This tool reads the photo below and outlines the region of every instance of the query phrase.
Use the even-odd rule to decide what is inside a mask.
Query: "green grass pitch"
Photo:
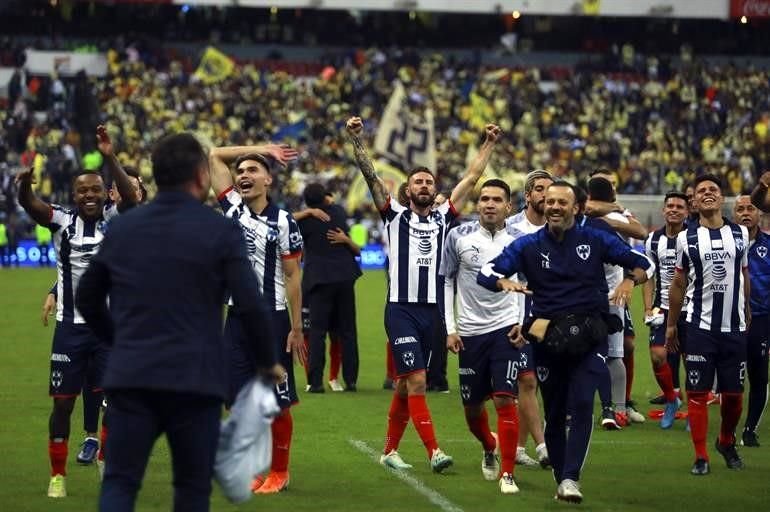
[[[256,510],[321,511],[461,510],[466,511],[556,510],[568,506],[554,501],[555,484],[549,471],[517,467],[516,478],[522,493],[515,496],[500,496],[496,482],[484,482],[480,473],[481,448],[465,427],[458,391],[455,356],[449,355],[450,394],[429,394],[428,400],[441,447],[455,458],[455,465],[444,476],[431,474],[424,449],[410,425],[399,450],[405,460],[414,464],[408,483],[376,464],[372,455],[381,449],[390,394],[380,388],[385,372],[382,312],[385,293],[384,272],[367,272],[357,285],[358,318],[361,370],[358,393],[330,393],[311,395],[300,391],[301,404],[293,409],[295,430],[290,463],[291,485],[288,491],[276,496],[258,497],[238,507],[228,504],[216,489],[212,501],[212,511]],[[47,454],[47,425],[50,403],[47,392],[52,325],[44,329],[39,318],[43,298],[55,277],[53,269],[0,270],[0,455],[0,510],[10,512],[35,512],[96,510],[99,483],[95,467],[80,467],[73,462],[81,437],[82,416],[79,400],[73,418],[67,481],[69,498],[54,501],[45,496],[49,474]],[[742,472],[728,471],[712,445],[718,429],[719,407],[710,408],[709,446],[712,459],[712,475],[696,478],[688,473],[694,457],[688,435],[681,420],[669,431],[661,431],[654,421],[616,432],[594,430],[591,448],[581,481],[585,499],[580,507],[587,511],[758,511],[770,510],[770,446],[740,450],[748,467]],[[138,511],[168,511],[171,505],[171,478],[166,441],[161,439],[156,445],[138,501]],[[642,325],[641,301],[637,295],[633,305],[637,329],[636,374],[633,395],[644,414],[649,408],[646,398],[657,393],[647,354],[647,328]],[[767,425],[761,425],[761,440],[770,443]],[[304,390],[305,379],[300,370],[297,385]]]

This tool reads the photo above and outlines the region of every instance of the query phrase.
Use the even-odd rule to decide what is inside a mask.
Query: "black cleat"
[[[325,389],[322,385],[314,386],[312,385],[308,387],[307,392],[312,393],[318,393],[320,394],[325,393]]]
[[[760,445],[757,434],[753,431],[744,431],[742,435],[742,445],[746,447],[759,447]]]
[[[727,465],[728,469],[732,469],[739,470],[744,468],[744,464],[735,447],[735,443],[727,446],[722,446],[719,442],[718,438],[715,443],[716,450],[722,455]]]
[[[344,392],[357,392],[357,385],[355,384],[347,384],[344,390]]]
[[[659,395],[649,400],[649,403],[655,405],[662,405],[666,403],[665,396],[662,394]]]
[[[617,423],[614,410],[610,407],[602,408],[602,415],[601,426],[606,430],[620,430],[621,428]]]
[[[388,390],[392,390],[395,388],[394,383],[395,382],[391,379],[386,377],[384,380],[383,385],[383,389]]]
[[[702,459],[698,458],[695,462],[691,470],[691,474],[695,476],[702,476],[710,474],[710,467],[709,463],[706,459]]]

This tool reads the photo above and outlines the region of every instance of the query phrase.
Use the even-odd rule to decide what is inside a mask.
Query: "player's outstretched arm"
[[[233,179],[230,173],[229,165],[242,155],[253,153],[271,157],[282,166],[286,166],[290,162],[297,159],[298,154],[296,150],[287,145],[279,144],[266,143],[250,146],[240,146],[218,147],[212,148],[210,152],[211,182],[216,195],[220,194],[233,186]]]
[[[29,169],[18,173],[15,178],[15,182],[18,188],[18,200],[19,204],[30,216],[35,222],[43,226],[49,226],[51,218],[52,209],[50,205],[39,198],[32,189],[34,168]]]
[[[460,182],[455,186],[450,196],[450,200],[455,209],[459,211],[463,208],[465,202],[468,196],[482,175],[488,163],[496,144],[500,137],[501,130],[497,125],[491,124],[487,124],[485,128],[486,137],[478,153],[469,166]]]
[[[383,210],[386,206],[389,195],[381,178],[377,175],[372,162],[369,156],[365,145],[361,139],[361,135],[363,130],[363,124],[360,117],[350,117],[346,123],[346,129],[354,151],[354,155],[358,166],[368,186],[373,198],[375,205],[379,210]]]
[[[610,225],[616,232],[625,237],[633,238],[639,240],[644,240],[648,235],[647,229],[636,219],[632,217],[627,217],[628,223],[610,218],[604,217],[602,219]]]
[[[134,206],[139,202],[129,176],[121,166],[114,152],[114,147],[105,126],[100,124],[96,129],[97,145],[99,150],[103,155],[108,171],[121,198],[120,209],[125,210]]]
[[[765,171],[760,177],[759,181],[751,194],[751,203],[762,211],[766,213],[770,212],[770,171]]]

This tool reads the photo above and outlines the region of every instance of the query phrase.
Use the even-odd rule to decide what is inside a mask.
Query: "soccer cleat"
[[[645,423],[645,416],[636,410],[634,403],[629,401],[627,404],[627,409],[628,417],[631,423]]]
[[[321,385],[316,386],[314,385],[309,385],[306,389],[307,393],[321,394],[325,393],[325,388]]]
[[[264,484],[265,480],[265,476],[263,475],[256,475],[253,480],[251,486],[251,487],[252,492],[255,492]]]
[[[527,454],[525,447],[517,447],[516,458],[515,463],[520,466],[529,467],[534,467],[538,465],[538,462]]]
[[[289,475],[288,471],[277,472],[271,471],[265,479],[262,485],[257,490],[253,491],[256,494],[275,494],[287,490],[289,486]]]
[[[744,431],[742,434],[742,440],[741,442],[742,446],[751,447],[759,447],[760,445],[757,434],[753,431]]]
[[[47,493],[47,496],[51,498],[62,498],[67,497],[65,479],[65,475],[58,474],[51,477]]]
[[[493,432],[492,435],[495,439],[496,444],[494,449],[489,451],[484,450],[483,455],[481,469],[483,478],[489,481],[493,481],[497,479],[500,472],[499,443],[497,434]]]
[[[438,449],[434,449],[430,460],[430,464],[433,472],[436,473],[440,473],[442,472],[453,464],[453,460],[451,456],[446,455],[441,449],[437,448]]]
[[[411,464],[405,463],[396,450],[392,450],[387,454],[381,455],[380,460],[380,464],[398,470],[403,470],[410,469],[413,467]]]
[[[602,415],[601,426],[606,430],[619,430],[622,428],[618,425],[614,411],[610,407],[602,408]]]
[[[710,474],[710,466],[709,461],[705,459],[700,458],[695,461],[693,466],[691,469],[691,474],[695,476],[702,476]]]
[[[335,379],[329,381],[329,385],[331,390],[335,392],[342,392],[346,389]]]
[[[77,462],[82,465],[88,465],[93,463],[96,458],[99,447],[98,439],[91,437],[87,437],[81,445],[80,450],[76,458]]]
[[[663,394],[659,394],[661,395],[656,396],[649,400],[649,403],[653,405],[661,405],[666,403],[665,397]]]
[[[720,444],[718,437],[715,443],[716,449],[723,457],[729,470],[732,469],[739,470],[744,468],[744,464],[735,447],[735,443],[725,446]]]
[[[556,499],[573,503],[581,503],[583,496],[580,490],[578,482],[570,479],[564,479],[559,485],[557,489]]]
[[[675,398],[675,400],[671,402],[666,403],[663,414],[660,421],[660,428],[665,429],[670,429],[673,425],[676,418],[676,414],[681,405],[681,401],[679,398]]]
[[[538,463],[540,464],[541,468],[545,469],[550,468],[551,464],[547,448],[544,442],[536,447],[536,451],[538,459]]]
[[[499,481],[499,487],[502,494],[515,494],[519,492],[519,489],[513,478],[512,474],[505,472],[507,473],[503,473]]]
[[[627,427],[630,426],[629,417],[626,411],[622,412],[615,412],[615,421],[619,428]]]

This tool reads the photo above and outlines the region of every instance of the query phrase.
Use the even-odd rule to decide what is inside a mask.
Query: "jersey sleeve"
[[[453,279],[456,277],[459,267],[459,258],[457,253],[458,229],[454,229],[449,232],[444,246],[439,273],[441,275],[448,279]]]
[[[51,216],[48,226],[52,233],[57,233],[61,228],[70,224],[74,215],[72,211],[59,205],[51,205]]]
[[[282,259],[289,259],[299,257],[303,249],[303,239],[297,223],[291,215],[287,212],[282,212],[282,214],[279,227],[279,246],[280,254]]]
[[[626,243],[614,234],[610,234],[600,230],[593,230],[594,234],[601,240],[605,248],[604,255],[604,262],[621,266],[626,269],[640,268],[645,270],[648,279],[653,277],[655,266],[651,259],[639,252],[633,249]]]
[[[380,210],[380,214],[384,222],[387,223],[391,222],[398,214],[406,210],[406,207],[405,207],[396,201],[394,201],[392,196],[388,196],[387,202],[384,207]]]
[[[748,233],[748,229],[745,226],[741,225],[740,228],[744,243],[743,245],[744,247],[743,253],[741,259],[741,267],[745,269],[748,265],[748,255],[749,251],[750,241]]]
[[[654,263],[655,261],[655,254],[653,254],[652,245],[652,238],[654,234],[654,232],[648,235],[645,241],[644,248],[645,246],[645,252],[646,256],[652,260]]]
[[[676,269],[685,272],[689,271],[690,263],[687,251],[687,245],[686,230],[684,230],[677,235],[676,244]]]
[[[105,221],[109,221],[117,217],[120,213],[116,204],[112,203],[108,205],[105,205],[102,216]]]
[[[436,211],[437,211],[445,218],[445,222],[449,223],[460,216],[460,213],[456,209],[450,199],[448,199],[438,207]]]
[[[232,217],[234,212],[243,202],[240,195],[233,187],[229,187],[217,196],[217,199],[224,213],[228,217]]]

